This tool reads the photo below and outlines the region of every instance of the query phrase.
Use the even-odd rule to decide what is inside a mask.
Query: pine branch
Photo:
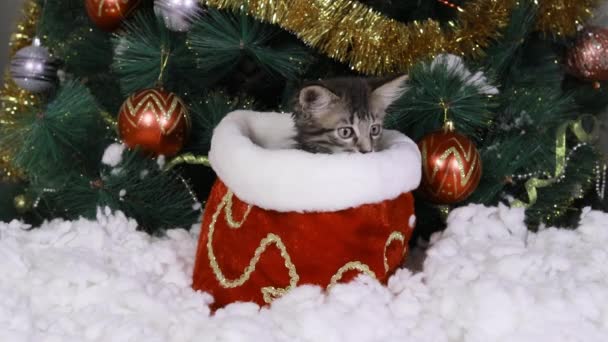
[[[65,70],[70,73],[76,73],[81,77],[107,71],[112,59],[112,52],[109,34],[96,29],[86,14],[84,1],[70,0],[45,1],[38,27],[38,36],[44,38],[45,45],[49,47],[55,56],[63,61]]]
[[[493,72],[494,76],[502,78],[514,64],[521,54],[521,49],[526,39],[533,29],[536,22],[536,13],[538,6],[528,0],[524,0],[519,3],[512,12],[509,24],[505,29],[500,40],[491,46],[486,51],[486,57],[484,61],[485,66]]]
[[[14,159],[15,164],[20,168],[26,171],[29,177],[35,179],[51,179],[65,173],[67,169],[77,169],[78,162],[85,164],[90,157],[94,157],[100,141],[98,128],[100,125],[98,109],[94,99],[86,87],[76,81],[68,81],[61,87],[56,95],[45,108],[33,109],[19,117],[18,129],[6,127],[0,140],[0,144],[7,145],[16,144],[20,146]]]
[[[566,215],[578,212],[577,208],[572,207],[573,202],[577,199],[583,197],[588,190],[592,187],[594,178],[594,166],[599,157],[593,147],[589,146],[584,146],[572,154],[565,172],[565,178],[552,186],[538,189],[538,199],[536,203],[526,211],[527,223],[534,227],[541,223],[552,225],[562,225],[560,219]]]
[[[481,149],[484,170],[480,184],[474,194],[469,198],[468,202],[487,203],[495,203],[500,199],[499,195],[507,185],[508,178],[514,175],[523,174],[549,172],[555,168],[556,130],[563,122],[574,118],[577,112],[572,97],[562,94],[559,90],[552,88],[525,88],[504,92],[500,98],[499,115],[485,140],[485,144]]]
[[[481,138],[480,130],[488,127],[494,114],[490,111],[497,106],[492,98],[480,93],[480,86],[472,83],[472,76],[464,77],[455,70],[444,64],[439,63],[433,67],[428,63],[419,63],[413,67],[409,74],[408,89],[400,99],[391,107],[387,122],[388,127],[397,128],[417,140],[427,133],[441,128],[444,122],[444,104],[448,109],[448,116],[455,124],[459,131],[474,138]]]
[[[203,155],[207,155],[210,148],[211,137],[214,129],[225,116],[230,112],[239,109],[252,109],[254,104],[252,100],[248,99],[230,98],[223,93],[219,92],[214,92],[209,94],[201,101],[195,103],[190,110],[192,117],[193,127],[189,143],[184,152],[192,152]]]
[[[64,187],[55,192],[47,194],[46,199],[62,210],[68,218],[74,219],[80,217],[94,218],[98,207],[108,207],[114,210],[120,210],[130,217],[136,219],[141,229],[153,234],[161,234],[165,229],[180,227],[189,229],[192,224],[196,222],[200,214],[200,204],[195,203],[186,186],[174,172],[162,172],[157,162],[134,151],[124,151],[122,162],[113,168],[106,165],[101,165],[98,177],[89,177],[78,175],[70,179]]]
[[[289,79],[294,79],[301,75],[308,60],[306,51],[297,45],[289,44],[279,46],[271,44],[271,40],[279,31],[269,25],[263,24],[243,14],[232,14],[209,9],[208,14],[200,20],[196,22],[189,35],[188,39],[191,47],[197,56],[199,69],[210,77],[215,74],[220,79],[232,71],[243,56],[249,56],[259,63],[260,67],[274,75]]]
[[[139,10],[133,19],[125,23],[125,31],[113,38],[115,56],[112,68],[120,79],[121,89],[125,96],[139,90],[155,86],[159,80],[170,89],[174,89],[185,82],[184,80],[193,77],[182,77],[195,69],[194,60],[186,47],[183,37],[168,30],[163,23],[162,18],[158,18],[150,11]]]

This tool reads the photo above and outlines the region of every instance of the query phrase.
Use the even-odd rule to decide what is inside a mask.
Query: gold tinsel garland
[[[567,36],[574,35],[577,31],[577,26],[582,25],[586,19],[592,16],[592,11],[598,4],[600,0],[537,0],[538,6],[538,12],[537,27],[540,31],[561,36]]]
[[[245,9],[249,14],[260,20],[276,24],[295,34],[307,44],[330,57],[349,64],[353,69],[366,74],[380,75],[406,71],[412,64],[422,59],[446,52],[474,57],[483,56],[483,48],[499,36],[500,30],[507,25],[510,13],[517,0],[472,0],[459,10],[457,21],[447,23],[447,28],[442,28],[438,21],[428,20],[406,24],[395,21],[354,0],[199,0],[209,6],[237,10]],[[538,10],[537,26],[541,31],[558,35],[569,35],[575,32],[578,25],[591,14],[591,9],[598,0],[537,0]],[[35,103],[35,97],[19,88],[5,76],[5,81],[0,93],[0,126],[6,127],[14,124],[14,117]],[[11,56],[19,49],[31,43],[40,11],[35,0],[26,0],[22,18],[10,40]],[[0,147],[0,181],[20,178],[20,173],[11,166],[12,151]]]
[[[4,83],[0,92],[0,129],[9,128],[14,125],[16,116],[35,104],[35,97],[12,82],[7,71],[4,75]],[[31,43],[35,30],[40,11],[39,7],[35,0],[28,0],[24,5],[22,18],[17,24],[15,32],[11,35],[9,43],[10,50],[9,56],[13,56],[15,52]],[[23,178],[22,173],[11,165],[14,145],[12,146],[0,146],[0,181],[15,181]]]
[[[332,58],[350,65],[352,69],[368,75],[386,75],[407,71],[410,66],[422,59],[432,57],[440,53],[450,53],[463,56],[478,57],[483,56],[483,49],[499,36],[500,30],[508,24],[512,8],[517,4],[516,0],[472,0],[459,9],[457,20],[448,22],[447,27],[443,27],[435,20],[416,21],[406,24],[393,20],[355,0],[199,0],[208,6],[221,9],[242,10],[261,21],[276,24],[293,33],[310,46]],[[577,25],[591,13],[591,6],[598,0],[536,0],[539,7],[538,16],[538,28],[546,32],[559,35],[575,33]]]

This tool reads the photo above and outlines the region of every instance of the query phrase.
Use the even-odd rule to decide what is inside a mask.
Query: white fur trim
[[[219,177],[241,200],[262,208],[282,212],[319,212],[336,211],[395,198],[418,187],[421,176],[421,156],[416,144],[404,135],[396,131],[384,130],[380,151],[366,154],[315,154],[293,149],[294,124],[290,114],[236,111],[227,115],[216,128],[213,135],[209,157],[212,167]]]

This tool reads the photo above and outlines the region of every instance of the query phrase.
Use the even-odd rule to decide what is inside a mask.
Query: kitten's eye
[[[338,136],[343,139],[347,139],[351,138],[354,134],[354,130],[352,128],[348,127],[342,127],[337,129]]]
[[[382,130],[382,126],[378,124],[375,124],[371,126],[371,135],[374,136],[379,136]]]

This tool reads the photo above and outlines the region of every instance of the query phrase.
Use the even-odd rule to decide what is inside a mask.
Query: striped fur
[[[381,137],[386,108],[403,93],[402,83],[406,80],[406,75],[397,78],[386,81],[357,78],[339,78],[308,83],[300,89],[294,101],[294,109],[293,113],[297,134],[296,138],[299,148],[314,153],[336,153],[343,152],[366,153],[376,151]]]

